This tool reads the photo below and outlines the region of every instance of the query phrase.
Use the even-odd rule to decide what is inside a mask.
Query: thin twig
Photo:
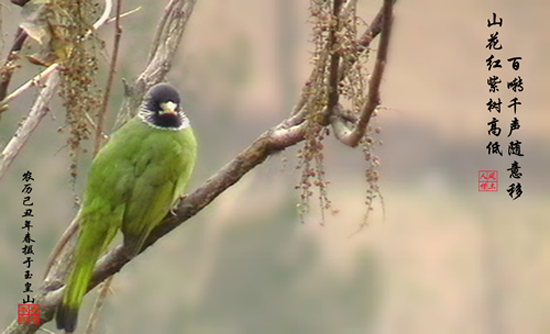
[[[93,24],[93,30],[96,30],[105,23],[108,19],[112,10],[112,0],[105,0],[105,7],[103,12],[99,19]],[[88,34],[89,34],[94,31],[89,31]]]
[[[43,79],[47,77],[56,70],[59,65],[58,63],[54,63],[48,67],[40,73],[31,79],[26,82],[3,99],[5,100],[0,101],[0,107],[4,106],[15,99],[28,90],[32,87],[36,85],[36,83]]]
[[[17,67],[16,63],[19,58],[18,54],[22,47],[24,42],[28,36],[28,35],[20,26],[17,30],[15,39],[10,51],[2,67],[0,87],[0,101],[4,99],[7,93],[8,87],[14,72]],[[0,114],[6,109],[4,108],[0,108]]]
[[[102,308],[110,290],[110,287],[112,283],[114,276],[110,276],[100,285],[99,292],[98,296],[94,304],[93,309],[88,320],[88,323],[84,334],[92,334],[95,328],[95,326],[99,318],[99,313]]]
[[[57,86],[59,79],[56,71],[55,74],[50,75],[47,80],[43,89],[39,93],[37,98],[27,118],[23,122],[6,146],[0,155],[0,179],[2,178],[10,164],[16,156],[41,120],[47,113],[49,111],[48,104]]]
[[[120,19],[124,18],[125,17],[135,13],[142,9],[142,8],[143,7],[139,6],[134,9],[128,11],[120,14]],[[107,24],[108,24],[116,21],[116,17],[112,18],[110,18],[104,23]]]
[[[122,0],[117,0],[116,9],[115,32],[113,46],[113,50],[110,67],[101,109],[98,115],[97,122],[94,146],[94,157],[102,146],[103,140],[103,131],[107,109],[113,82],[115,73],[119,47],[122,30],[120,25],[120,21],[121,5]]]

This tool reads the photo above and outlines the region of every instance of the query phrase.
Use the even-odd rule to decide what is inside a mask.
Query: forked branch
[[[394,0],[384,0],[382,11],[382,22],[381,37],[376,59],[374,70],[368,82],[368,90],[367,99],[361,109],[361,113],[358,120],[353,126],[351,130],[348,126],[349,123],[343,118],[335,114],[331,120],[336,137],[343,143],[349,146],[356,147],[365,134],[369,121],[373,113],[380,102],[380,87],[386,63],[390,37],[391,32],[393,7]]]

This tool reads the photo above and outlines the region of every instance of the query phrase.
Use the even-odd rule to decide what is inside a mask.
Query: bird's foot
[[[177,216],[177,215],[176,211],[179,206],[182,202],[187,196],[188,195],[182,195],[182,196],[178,198],[178,199],[174,205],[169,211],[170,212],[172,216]]]

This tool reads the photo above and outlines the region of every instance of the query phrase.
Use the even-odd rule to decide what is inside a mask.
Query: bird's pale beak
[[[172,114],[176,113],[177,105],[177,104],[171,101],[167,101],[169,102],[161,103],[160,106],[163,114],[164,113]]]

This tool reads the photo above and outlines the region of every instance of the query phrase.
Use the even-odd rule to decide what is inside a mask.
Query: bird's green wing
[[[175,200],[181,195],[188,180],[195,161],[196,149],[196,141],[190,128],[179,132],[168,132],[161,130],[151,130],[147,135],[139,137],[142,153],[136,156],[134,168],[135,181],[124,213],[122,229],[124,237],[124,246],[127,253],[130,257],[137,255],[143,246],[145,240],[153,229],[158,225],[174,204]]]
[[[127,253],[130,257],[137,255],[141,249],[145,240],[151,231],[161,220],[169,210],[171,205],[175,187],[175,180],[160,181],[166,178],[162,173],[157,166],[149,165],[145,167],[145,171],[136,180],[134,190],[126,208],[123,220],[124,242],[124,246]]]

